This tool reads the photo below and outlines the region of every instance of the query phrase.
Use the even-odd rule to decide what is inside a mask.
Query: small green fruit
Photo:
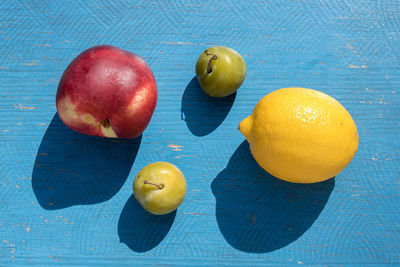
[[[213,97],[224,97],[232,94],[236,92],[243,82],[246,75],[246,63],[240,54],[231,48],[222,46],[216,46],[205,50],[199,57],[196,64],[196,76],[203,91],[207,94]]]
[[[133,192],[135,197],[144,209],[153,214],[157,215],[161,215],[169,213],[177,209],[184,199],[186,192],[186,181],[184,176],[180,170],[173,164],[166,162],[154,162],[144,167],[137,175],[133,184]]]

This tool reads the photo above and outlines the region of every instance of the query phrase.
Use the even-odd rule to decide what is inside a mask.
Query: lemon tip
[[[251,128],[251,124],[250,117],[252,116],[249,116],[241,121],[238,126],[238,129],[246,138],[247,139],[249,135],[249,132]]]

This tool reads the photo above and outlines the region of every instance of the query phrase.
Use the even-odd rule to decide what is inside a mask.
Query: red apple
[[[140,56],[113,46],[102,45],[90,48],[79,55],[73,60],[64,72],[59,84],[56,99],[57,110],[61,119],[67,126],[76,131],[85,134],[104,137],[125,138],[134,138],[138,136],[145,130],[149,123],[157,103],[157,90],[155,78],[149,66]]]

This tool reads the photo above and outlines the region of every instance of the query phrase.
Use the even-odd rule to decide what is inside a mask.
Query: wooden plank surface
[[[67,266],[238,265],[318,265],[339,266],[400,264],[400,71],[400,3],[396,1],[310,1],[30,1],[4,0],[0,5],[0,266]],[[316,185],[297,185],[279,181],[261,170],[251,156],[247,143],[237,129],[238,123],[249,115],[260,98],[271,91],[288,86],[310,87],[325,92],[339,100],[352,115],[358,128],[360,139],[359,149],[350,165],[334,179]],[[150,125],[141,138],[126,141],[95,138],[75,133],[64,126],[56,114],[55,97],[58,81],[69,62],[83,50],[98,44],[111,44],[141,55],[151,65],[158,84],[159,101]],[[132,184],[135,174],[148,163],[161,160],[176,164],[185,174],[188,185],[187,196],[178,211],[168,216],[152,216],[143,211],[132,195]],[[210,99],[201,92],[194,77],[194,66],[200,52],[213,45],[229,46],[240,52],[246,59],[248,71],[245,82],[236,95],[222,100]]]

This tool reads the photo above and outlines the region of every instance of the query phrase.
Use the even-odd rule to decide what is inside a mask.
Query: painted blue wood
[[[400,5],[397,1],[165,1],[25,1],[5,0],[0,5],[0,266],[95,266],[186,265],[332,265],[339,266],[400,264],[400,95]],[[357,125],[360,138],[359,150],[350,165],[334,179],[315,185],[298,185],[279,181],[260,169],[252,158],[247,144],[237,129],[238,123],[249,115],[260,98],[271,91],[288,86],[310,87],[328,93],[340,101],[351,113]],[[98,44],[112,44],[143,56],[154,71],[159,91],[159,101],[150,125],[141,138],[126,141],[101,139],[75,133],[63,125],[56,113],[55,97],[58,81],[69,62],[83,50]],[[187,179],[188,191],[183,204],[174,214],[158,217],[144,212],[132,196],[132,184],[135,174],[148,163],[159,160],[168,161],[180,167]],[[211,99],[201,92],[194,77],[194,65],[199,54],[208,46],[223,45],[234,48],[244,56],[248,69],[247,77],[236,95],[221,100]]]

